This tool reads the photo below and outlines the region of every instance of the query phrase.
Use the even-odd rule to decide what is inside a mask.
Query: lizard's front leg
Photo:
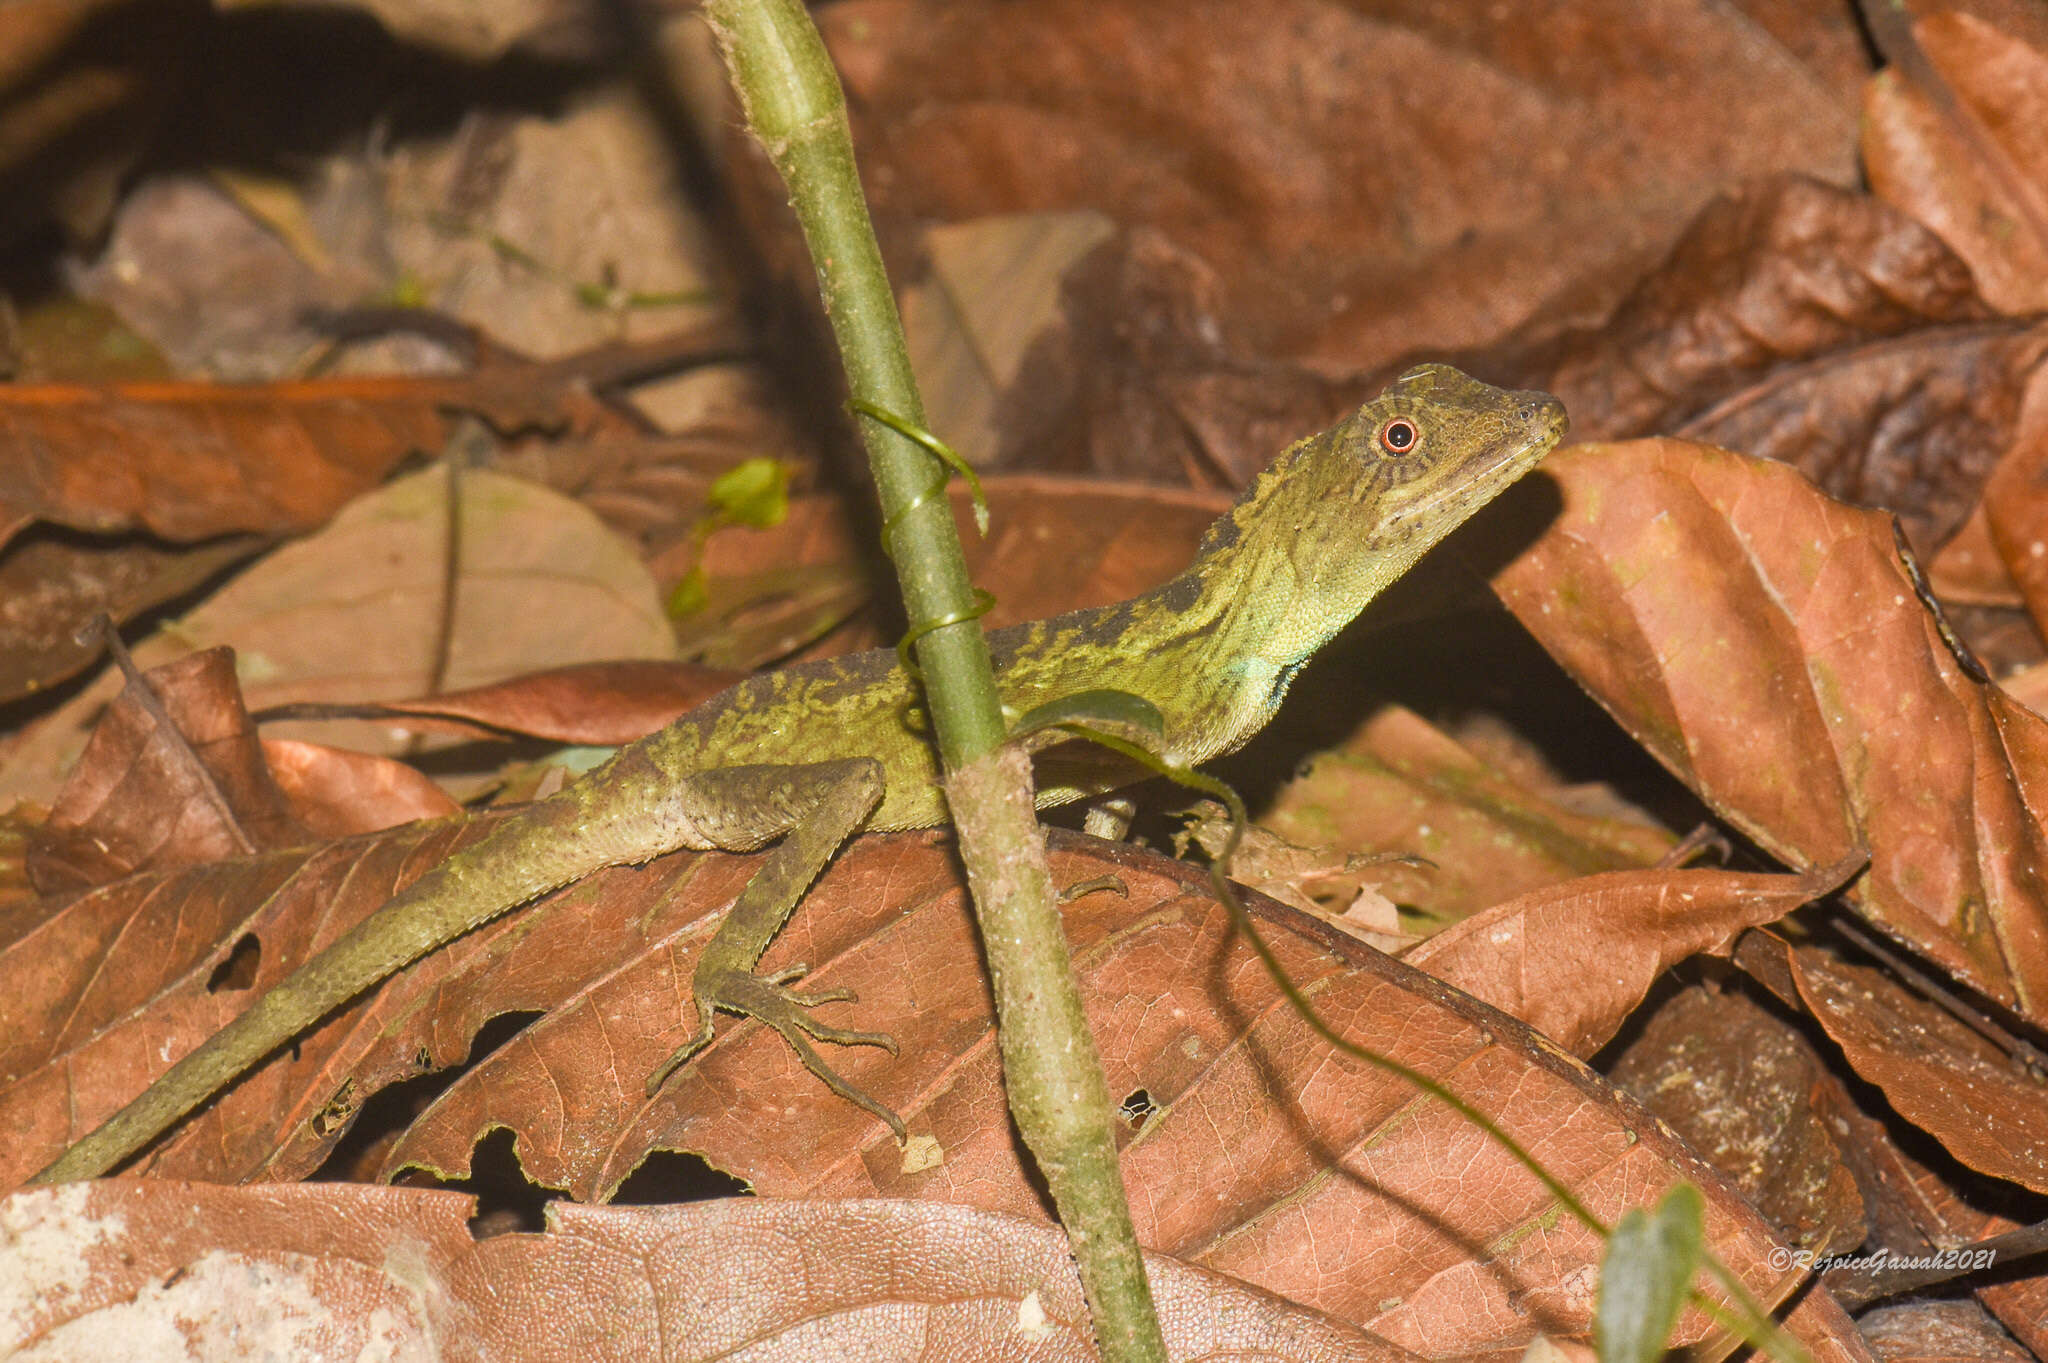
[[[846,840],[869,818],[884,793],[882,764],[863,758],[796,767],[739,767],[702,771],[685,782],[691,808],[684,812],[707,841],[738,851],[757,846],[775,832],[786,832],[701,954],[691,978],[698,1031],[648,1077],[647,1093],[651,1097],[673,1072],[712,1041],[716,1009],[752,1017],[779,1032],[810,1071],[836,1094],[878,1117],[902,1140],[906,1130],[895,1113],[832,1071],[807,1038],[897,1049],[887,1034],[838,1028],[816,1020],[807,1010],[821,1003],[851,999],[849,990],[802,993],[787,986],[807,969],[800,965],[763,976],[754,969],[810,886]]]

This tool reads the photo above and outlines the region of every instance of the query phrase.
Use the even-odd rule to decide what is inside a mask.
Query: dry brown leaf
[[[418,732],[531,736],[565,744],[612,746],[628,743],[660,728],[745,677],[745,673],[671,661],[627,660],[578,664],[535,672],[489,685],[401,702],[285,707],[263,718],[375,719]]]
[[[1973,1019],[1956,1001],[1870,966],[1853,964],[1818,946],[1795,947],[1766,933],[1745,938],[1739,961],[1769,985],[1812,1015],[1835,1041],[1858,1074],[1876,1084],[1899,1115],[1936,1137],[1948,1152],[1965,1165],[2039,1192],[2048,1192],[2048,1083],[2015,1046],[1997,1044],[1998,1028]]]
[[[36,524],[11,539],[0,552],[0,698],[27,697],[76,673],[100,656],[100,645],[80,638],[80,624],[102,614],[121,622],[191,591],[222,571],[258,553],[272,541],[261,535],[231,535],[190,546],[170,546],[137,537],[86,537]]]
[[[1715,990],[1695,984],[1660,1002],[1609,1072],[1613,1081],[1643,1101],[1730,1179],[1778,1227],[1789,1245],[1817,1256],[1853,1250],[1867,1238],[1864,1199],[1839,1147],[1843,1144],[1823,1098],[1848,1101],[1826,1063],[1795,1027],[1739,990]]]
[[[1900,1114],[1940,1139],[1946,1149],[1967,1165],[2041,1192],[2048,1192],[2048,1083],[2010,1052],[1991,1043],[1940,1000],[1918,996],[1875,970],[1843,964],[1814,949],[1794,952],[1790,964],[1807,1007],[1841,1046],[1857,1072],[1877,1084]]]
[[[1926,566],[1930,584],[1939,600],[1949,604],[2018,607],[2024,604],[2018,585],[2004,563],[1993,536],[1982,499],[1962,526]],[[2009,460],[2029,429],[2024,398],[2014,448],[2008,448],[2004,458]],[[1985,496],[1993,495],[1987,480]],[[1990,477],[1998,477],[1996,468]]]
[[[288,971],[469,837],[462,822],[442,821],[377,835],[121,881],[19,917],[13,938],[0,946],[0,1106],[10,1138],[0,1156],[12,1184],[27,1176],[30,1152],[66,1139],[73,1099],[77,1118],[93,1120],[111,1110],[107,1100],[166,1067],[162,1046],[172,1037],[191,1042],[216,1030]],[[174,1151],[165,1168],[218,1177],[225,1167],[249,1168],[284,1129],[317,1143],[310,1127],[344,1085],[340,1076],[322,1086],[322,1063],[337,1041],[323,1031],[299,1048],[299,1063],[288,1054],[257,1070],[192,1124],[213,1149],[181,1165]],[[426,987],[490,935],[486,932],[429,959],[409,973],[415,988]],[[343,1042],[379,1025],[375,1008],[341,1013]],[[434,1039],[394,1059],[401,1068],[447,1056]],[[230,977],[219,968],[235,957],[253,961],[253,970]]]
[[[756,863],[747,857],[675,857],[594,877],[425,961],[264,1065],[162,1146],[146,1165],[157,1177],[282,1178],[309,1170],[356,1107],[388,1082],[460,1056],[485,1018],[509,1011],[550,1011],[460,1080],[410,1128],[389,1161],[459,1172],[486,1130],[509,1126],[530,1176],[590,1196],[612,1187],[656,1148],[693,1149],[767,1193],[913,1195],[1038,1216],[1039,1202],[1010,1136],[972,925],[950,858],[930,835],[862,839],[829,870],[764,964],[809,960],[817,985],[860,989],[859,1020],[894,1031],[904,1052],[847,1051],[832,1058],[852,1080],[898,1108],[941,1158],[911,1165],[875,1121],[826,1093],[774,1036],[735,1026],[651,1102],[641,1080],[687,1030],[677,1005],[695,953]],[[1567,1333],[1583,1329],[1598,1241],[1554,1223],[1549,1195],[1454,1114],[1327,1052],[1278,996],[1192,868],[1063,834],[1055,864],[1062,881],[1116,870],[1133,897],[1090,894],[1065,911],[1115,1091],[1146,1116],[1124,1155],[1142,1239],[1438,1354],[1500,1345],[1541,1321]],[[15,1180],[164,1066],[165,1036],[197,1039],[276,977],[474,832],[434,825],[214,868],[213,877],[140,878],[79,898],[0,956],[0,989],[21,1022],[0,1032],[0,1123],[17,1136],[1,1154]],[[1762,1292],[1776,1280],[1754,1215],[1594,1077],[1507,1019],[1340,937],[1268,918],[1282,957],[1335,1024],[1453,1081],[1609,1217],[1681,1176],[1705,1180],[1716,1249]],[[223,993],[219,961],[253,954],[254,970]],[[174,937],[150,920],[177,913]]]
[[[2048,665],[2037,663],[2001,680],[2001,687],[2009,693],[2017,703],[2037,713],[2048,713]]]
[[[1403,954],[1403,960],[1526,1022],[1575,1055],[1588,1058],[1610,1038],[1668,967],[1700,951],[1722,952],[1740,930],[1770,922],[1831,891],[1860,867],[1860,861],[1797,877],[1702,870],[1638,870],[1589,875],[1517,897],[1461,920]]]
[[[148,1341],[194,1357],[238,1357],[253,1344],[307,1363],[379,1357],[530,1363],[626,1358],[674,1363],[768,1353],[784,1363],[839,1363],[846,1358],[1055,1363],[1095,1358],[1088,1317],[1063,1234],[1045,1226],[963,1208],[901,1202],[781,1202],[741,1199],[674,1207],[600,1208],[552,1203],[545,1233],[472,1237],[473,1200],[451,1192],[338,1185],[243,1188],[123,1180],[23,1192],[0,1204],[0,1278],[18,1289],[0,1296],[0,1352],[51,1360],[100,1360]],[[1145,1264],[1173,1359],[1320,1363],[1403,1363],[1412,1356],[1359,1330],[1282,1302],[1224,1277],[1155,1253]]]
[[[416,820],[440,818],[459,812],[459,805],[435,783],[412,766],[387,758],[291,740],[265,740],[262,745],[265,763],[291,805],[294,814],[310,833],[326,839],[379,831]]]
[[[1672,253],[1601,326],[1558,330],[1539,323],[1469,362],[1504,382],[1551,389],[1564,397],[1581,440],[1670,433],[1792,463],[1837,498],[1896,510],[1920,552],[1930,555],[1964,523],[1991,468],[2015,442],[2022,393],[2048,347],[2048,330],[1990,318],[1962,261],[1929,231],[1876,200],[1794,177],[1782,177],[1714,202],[1695,220]]]
[[[849,559],[832,562],[806,562],[704,578],[705,596],[702,606],[673,622],[680,656],[701,666],[742,671],[846,651],[845,641],[866,630],[862,615],[869,606],[876,581],[865,563]],[[657,568],[674,560],[666,556]]]
[[[495,452],[490,463],[494,469],[546,485],[588,506],[613,528],[637,542],[649,559],[693,540],[717,479],[745,459],[770,454],[790,471],[792,491],[815,486],[814,459],[804,453],[805,442],[782,427],[788,423],[765,396],[751,391],[766,384],[761,373],[731,365],[719,372],[748,393],[749,405],[738,411],[692,412],[693,424],[674,434],[610,429],[522,440]]]
[[[922,250],[929,264],[928,277],[905,288],[901,300],[907,344],[930,422],[979,469],[1010,463],[1016,451],[1006,449],[996,419],[998,402],[1021,380],[1027,355],[1058,333],[1063,280],[1081,259],[1115,232],[1115,224],[1097,212],[997,216],[933,227],[925,236]]]
[[[1709,202],[1686,227],[1668,257],[1641,278],[1601,323],[1560,329],[1551,318],[1538,318],[1472,362],[1514,381],[1545,387],[1565,400],[1578,440],[1662,434],[1714,403],[1731,398],[1778,366],[1927,327],[1989,320],[1966,265],[1930,231],[1876,200],[1800,176],[1784,175],[1725,192]]]
[[[0,941],[11,940],[18,932],[17,924],[39,915],[39,899],[26,873],[26,850],[32,835],[48,811],[32,802],[16,801],[0,817]]]
[[[2021,400],[2015,433],[2006,454],[1985,484],[1983,506],[1989,537],[2038,628],[2048,620],[2048,486],[2044,486],[2043,475],[2048,472],[2048,366],[2038,366]]]
[[[1645,748],[1741,830],[1789,864],[1810,868],[1868,849],[1872,867],[1853,889],[1857,904],[1875,923],[1974,987],[2037,1018],[2048,1005],[2048,860],[2033,785],[2044,722],[1964,673],[1944,644],[1897,558],[1887,517],[1834,504],[1788,467],[1677,441],[1578,446],[1545,463],[1564,507],[1542,539],[1496,579],[1516,615]]]
[[[439,450],[446,442],[448,411],[474,412],[502,431],[564,426],[572,416],[594,417],[585,392],[730,352],[739,343],[732,323],[715,318],[658,340],[599,347],[549,364],[533,364],[491,349],[474,373],[451,376],[339,379],[240,385],[198,382],[25,385],[0,389],[0,447],[21,456],[0,462],[0,539],[32,519],[99,533],[140,528],[175,542],[239,531],[303,531],[319,525],[340,505],[373,485],[406,453]]]
[[[1604,0],[1591,11],[1506,32],[1468,6],[1335,7],[1296,0],[1254,13],[1211,0],[1159,14],[1142,5],[967,6],[872,0],[828,9],[821,18],[846,82],[878,221],[898,260],[925,255],[929,229],[1041,216],[1108,216],[1120,234],[1066,270],[1063,308],[993,399],[977,385],[970,422],[993,429],[996,458],[1063,469],[1238,487],[1283,443],[1318,430],[1365,394],[1351,375],[1420,352],[1486,344],[1532,317],[1543,327],[1604,314],[1701,205],[1732,183],[1789,169],[1846,183],[1847,111],[1866,65],[1847,15],[1780,8],[1766,21],[1732,8],[1655,10]],[[747,184],[756,219],[780,227],[783,193],[758,168]],[[1005,364],[969,360],[987,384],[1005,383]],[[785,236],[785,273],[808,277]]]
[[[2019,6],[1950,6],[1921,16],[1899,40],[1919,51],[1891,54],[1906,63],[1870,80],[1864,102],[1862,157],[1874,193],[1928,225],[1968,261],[1983,297],[2009,316],[2048,310],[2048,191],[2048,137],[2048,26]],[[1988,16],[1963,12],[1967,7],[1990,11]]]
[[[1329,1054],[1279,998],[1190,868],[1056,833],[1055,877],[1064,882],[1115,870],[1132,896],[1089,895],[1065,911],[1112,1090],[1142,1122],[1124,1156],[1141,1238],[1432,1352],[1457,1352],[1490,1342],[1507,1294],[1560,1330],[1580,1329],[1589,1303],[1572,1276],[1597,1250],[1571,1230],[1525,1238],[1550,1202],[1481,1137],[1443,1109],[1419,1108],[1406,1088]],[[974,965],[974,931],[947,857],[924,837],[864,841],[829,871],[764,964],[808,960],[818,985],[859,989],[859,1018],[895,1033],[903,1055],[845,1051],[833,1063],[906,1117],[915,1141],[935,1141],[938,1158],[910,1164],[870,1117],[829,1098],[772,1034],[734,1028],[651,1102],[636,1079],[687,1032],[673,1006],[705,926],[681,923],[622,952],[614,940],[573,998],[540,986],[540,963],[572,948],[555,934],[588,931],[593,905],[557,926],[535,925],[476,992],[530,983],[498,1007],[559,1007],[461,1080],[409,1129],[387,1163],[460,1175],[484,1131],[510,1126],[528,1176],[588,1198],[616,1184],[654,1147],[692,1150],[768,1195],[916,1195],[1040,1215],[1005,1118],[985,985]],[[1593,1080],[1495,1015],[1464,1014],[1441,987],[1328,935],[1286,936],[1270,925],[1291,970],[1336,1024],[1454,1081],[1609,1215],[1617,1192],[1662,1184],[1686,1158],[1633,1125]],[[718,885],[689,889],[714,903],[735,888],[721,872]],[[1722,1252],[1748,1260],[1738,1235]]]
[[[300,532],[319,526],[343,503],[367,490],[409,452],[439,450],[446,442],[448,409],[480,412],[509,429],[560,422],[563,385],[573,377],[520,366],[463,377],[323,380],[255,385],[174,382],[104,386],[38,385],[0,389],[0,447],[17,455],[0,462],[0,536],[36,519],[98,534],[138,528],[172,541],[192,541],[235,531]],[[36,450],[60,457],[28,457]]]
[[[1730,181],[1786,167],[1848,180],[1853,93],[1832,93],[1792,49],[1851,53],[1857,40],[1847,16],[1802,12],[1774,36],[1736,9],[1656,8],[1605,0],[1544,24],[1500,26],[1478,7],[1349,8],[1300,3],[1250,9],[1213,0],[1162,9],[1140,4],[959,5],[873,0],[829,8],[820,17],[846,83],[876,213],[883,226],[1093,207],[1128,225],[1156,228],[1231,277],[1223,325],[1258,354],[1311,355],[1330,366],[1370,367],[1411,349],[1480,344],[1574,286],[1612,302],[1619,262],[1658,249],[1712,192]]]
[[[1073,265],[1062,281],[1059,316],[1027,351],[1011,383],[995,397],[992,421],[995,456],[1001,464],[1089,472],[1103,477],[1235,488],[1249,483],[1277,449],[1335,423],[1369,394],[1352,376],[1329,378],[1297,363],[1262,357],[1229,328],[1226,271],[1212,266],[1155,228],[1125,229]]]
[[[2006,1363],[2030,1363],[2035,1358],[2017,1345],[1981,1307],[1969,1302],[1919,1301],[1878,1308],[1859,1318],[1858,1325],[1875,1354],[1886,1363]]]
[[[1185,856],[1184,838],[1213,860],[1236,838],[1229,869],[1232,880],[1294,909],[1314,915],[1386,952],[1397,954],[1417,938],[1400,923],[1398,905],[1365,882],[1382,858],[1323,847],[1303,847],[1290,842],[1257,822],[1238,826],[1221,803],[1206,799],[1184,813],[1185,831],[1175,835],[1175,856]]]
[[[131,682],[101,718],[44,824],[31,838],[27,867],[39,890],[47,894],[107,883],[134,873],[207,863],[302,842],[306,834],[266,765],[236,683],[233,650],[216,647],[150,670],[142,678],[153,694],[146,702]],[[158,721],[158,713],[170,722],[171,733]]]
[[[1411,711],[1389,706],[1376,713],[1338,750],[1316,756],[1261,815],[1261,821],[1295,843],[1370,853],[1424,858],[1428,866],[1390,862],[1365,876],[1387,896],[1432,917],[1450,920],[1577,875],[1649,865],[1671,847],[1672,837],[1657,828],[1575,813],[1501,775]]]
[[[408,453],[439,451],[446,443],[450,410],[477,412],[502,429],[611,422],[582,389],[733,347],[734,329],[716,320],[659,342],[604,347],[545,366],[498,358],[465,376],[236,385],[202,383],[38,384],[0,387],[0,584],[7,604],[0,617],[0,699],[21,695],[70,675],[94,656],[69,640],[77,622],[102,609],[119,621],[182,592],[285,535],[303,533],[325,522],[342,504],[373,487]]]
[[[1976,504],[1987,478],[2016,443],[2023,395],[2048,356],[2048,327],[1996,322],[1965,326],[1922,328],[1892,339],[1839,351],[1784,368],[1694,416],[1671,434],[1792,464],[1837,499],[1896,512],[1916,550],[1927,556],[1956,533]]]
[[[971,576],[996,596],[984,628],[1049,617],[1062,611],[1124,600],[1160,585],[1185,568],[1208,525],[1231,504],[1229,494],[1038,475],[999,475],[982,480],[990,509],[990,535],[974,531],[970,499],[956,485],[950,499]],[[844,608],[848,597],[829,593],[823,580],[791,577],[792,567],[827,569],[833,577],[859,576],[863,593],[872,590],[860,533],[843,498],[794,498],[784,523],[764,529],[731,526],[711,536],[701,561],[725,617],[703,631],[729,627],[756,638],[806,639],[798,659],[894,645],[901,623],[877,624],[870,610],[817,642],[817,630],[789,622],[809,618],[829,600]],[[673,580],[689,565],[679,553],[651,564],[658,579]],[[791,656],[789,643],[778,649],[753,648],[755,664]],[[836,624],[846,617],[842,608],[832,612]],[[726,591],[734,583],[749,590]]]
[[[147,665],[220,642],[238,649],[245,693],[253,709],[300,701],[353,702],[421,694],[431,686],[436,639],[443,614],[447,477],[438,468],[400,479],[349,505],[322,532],[278,550],[169,628],[136,646],[137,659]],[[574,661],[673,656],[674,643],[651,580],[634,549],[579,505],[536,485],[480,470],[465,474],[461,569],[456,584],[447,684],[460,689]],[[101,682],[39,720],[0,766],[0,787],[35,798],[55,788],[110,690]],[[392,751],[403,738],[382,724],[338,721],[331,725],[297,724],[275,736],[336,743],[368,751]]]
[[[1122,601],[1163,583],[1186,568],[1204,531],[1233,501],[1229,494],[1055,477],[1019,475],[1001,479],[1001,503],[991,500],[991,532],[985,539],[962,526],[970,572],[998,597],[994,608],[982,621],[987,629],[1047,617],[1067,610]],[[967,517],[966,503],[955,498],[956,521]]]
[[[2006,1184],[1976,1185],[1936,1171],[1902,1146],[1891,1128],[1853,1104],[1829,1103],[1828,1116],[1836,1129],[1847,1134],[1850,1152],[1858,1156],[1864,1184],[1873,1199],[1873,1247],[1904,1257],[1968,1244],[2019,1229],[2021,1222],[2039,1219],[2048,1209],[2040,1198],[2029,1199]],[[1975,1297],[2038,1357],[2048,1349],[2048,1275],[2022,1269],[1975,1283]]]

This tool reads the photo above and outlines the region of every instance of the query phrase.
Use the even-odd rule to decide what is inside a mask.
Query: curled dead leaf
[[[215,647],[144,672],[139,682],[151,692],[143,698],[132,681],[102,716],[44,823],[31,837],[26,864],[39,890],[47,894],[107,883],[137,872],[207,863],[302,842],[307,834],[267,767],[236,681],[233,650]]]
[[[1994,1019],[1970,1017],[1971,1007],[1913,979],[1848,960],[1816,946],[1795,947],[1773,935],[1758,933],[1744,939],[1741,961],[1814,1017],[1840,1047],[1857,1074],[1879,1086],[1898,1114],[1933,1136],[1962,1164],[2037,1192],[2048,1192],[2048,1084],[2027,1048],[2012,1041]]]
[[[1867,82],[1861,152],[1873,192],[1927,224],[1967,260],[1986,299],[2009,316],[2048,310],[2048,196],[2039,188],[2048,177],[2048,150],[2034,133],[2048,121],[2048,28],[2022,6],[1978,14],[1946,8],[1914,20],[1903,11],[1879,12],[1878,31],[1895,65]]]
[[[1765,875],[1706,870],[1636,870],[1590,875],[1524,894],[1454,924],[1403,955],[1404,960],[1529,1023],[1578,1056],[1589,1057],[1606,1042],[1669,966],[1699,951],[1722,951],[1742,929],[1770,922],[1835,889],[1863,867],[1862,857],[1804,875]]]
[[[1967,674],[1952,656],[1896,556],[1888,517],[1835,504],[1788,467],[1671,439],[1573,447],[1544,465],[1563,492],[1563,511],[1542,539],[1495,580],[1505,602],[1550,651],[1655,757],[1747,835],[1791,865],[1812,868],[1868,848],[1872,866],[1850,893],[1878,926],[1986,994],[2038,1018],[2048,1006],[2048,853],[2031,790],[2045,722]]]

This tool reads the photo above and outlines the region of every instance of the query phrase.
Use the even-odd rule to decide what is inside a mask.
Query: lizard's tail
[[[506,819],[480,840],[429,871],[255,1001],[253,1005],[171,1067],[158,1081],[34,1176],[32,1185],[98,1177],[124,1161],[288,1041],[328,1014],[404,967],[524,902],[609,865],[645,860],[680,845],[653,819],[615,811],[635,808],[597,781],[584,780]]]

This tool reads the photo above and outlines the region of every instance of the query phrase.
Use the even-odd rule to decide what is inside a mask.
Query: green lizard
[[[886,1035],[827,1026],[805,1010],[843,993],[801,994],[788,986],[800,971],[758,976],[755,967],[816,876],[854,831],[929,828],[947,820],[936,759],[928,739],[907,721],[917,690],[888,650],[805,664],[746,680],[634,745],[556,795],[532,805],[426,874],[292,974],[35,1177],[43,1183],[98,1176],[125,1159],[321,1017],[412,962],[530,899],[601,869],[685,848],[748,851],[782,838],[705,949],[692,975],[697,1034],[650,1078],[649,1089],[710,1041],[716,1009],[752,1016],[779,1031],[822,1082],[903,1132],[895,1114],[836,1075],[806,1039],[891,1047]],[[1300,666],[1423,553],[1543,458],[1567,428],[1563,407],[1547,394],[1494,389],[1441,364],[1413,369],[1333,429],[1289,447],[1206,534],[1191,567],[1163,587],[1123,603],[997,630],[989,640],[1004,707],[1017,715],[1078,691],[1110,689],[1142,697],[1159,711],[1162,755],[1189,765],[1238,748],[1273,715]],[[1038,754],[1039,806],[1091,799],[1150,774],[1127,759],[1075,741]]]

